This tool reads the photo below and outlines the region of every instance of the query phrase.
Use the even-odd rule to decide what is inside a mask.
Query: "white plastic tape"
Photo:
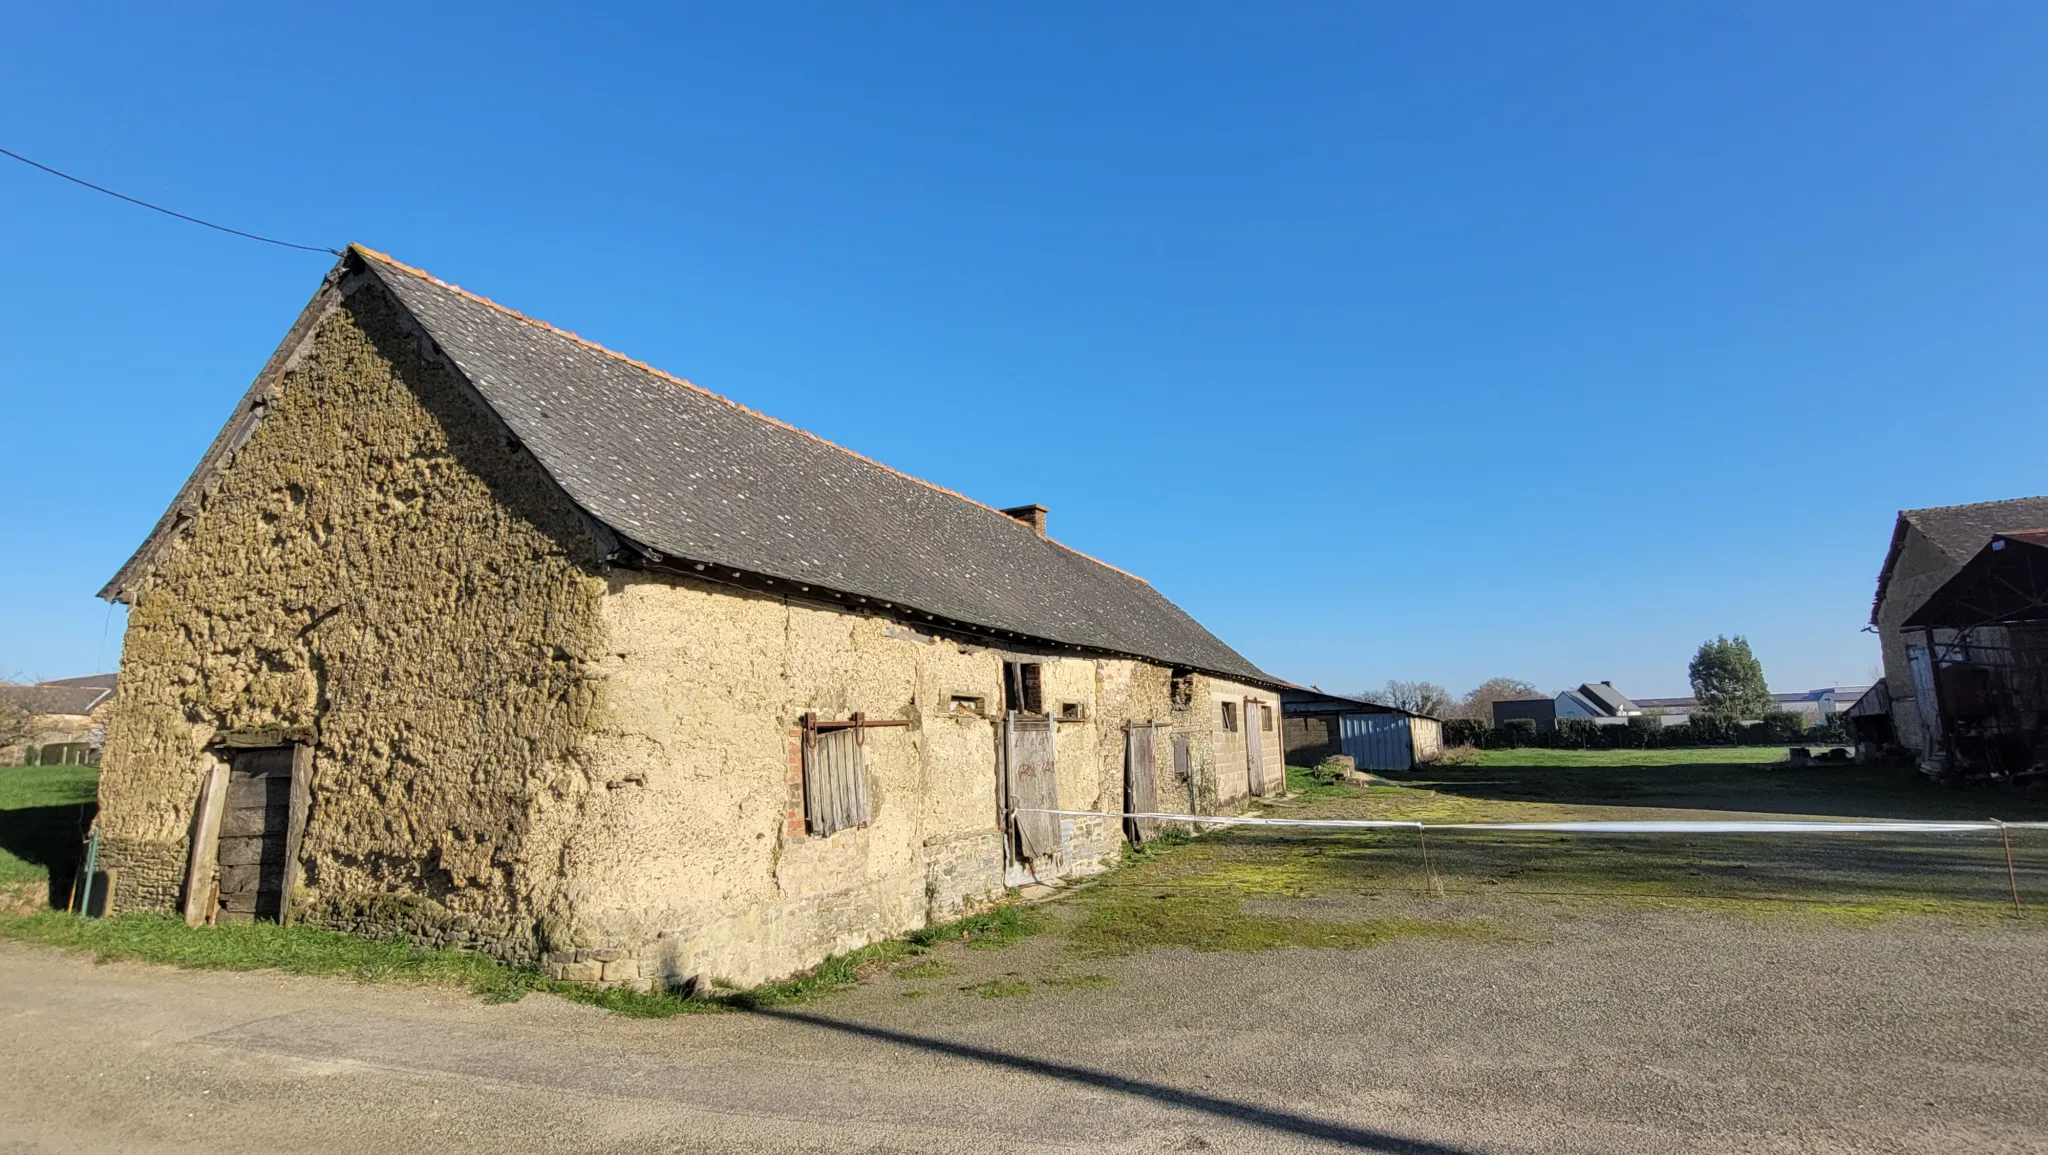
[[[2004,829],[2048,829],[2048,822],[1954,821],[1737,821],[1706,820],[1454,823],[1424,823],[1416,821],[1347,819],[1294,819],[1154,813],[1134,813],[1021,808],[1017,812],[1110,819],[1148,819],[1206,825],[1311,827],[1341,829],[1485,830],[1601,834],[1621,834],[1924,833],[1957,833],[1994,832]]]

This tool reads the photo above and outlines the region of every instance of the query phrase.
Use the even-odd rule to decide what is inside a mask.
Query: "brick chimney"
[[[1047,536],[1047,518],[1050,508],[1039,504],[1030,504],[1001,510],[1005,514],[1032,528],[1041,536]]]

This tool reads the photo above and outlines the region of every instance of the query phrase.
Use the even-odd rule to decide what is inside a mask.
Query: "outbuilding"
[[[1895,738],[1931,766],[1944,755],[1941,735],[1927,724],[1937,716],[1927,640],[1922,631],[1904,625],[1935,591],[1951,579],[1998,534],[2048,528],[2048,497],[2034,497],[1899,511],[1878,577],[1870,621],[1878,636]]]
[[[1917,683],[1914,704],[1923,741],[1923,767],[1946,777],[2004,780],[2033,779],[2048,775],[2048,530],[1997,534],[1949,580],[1938,586],[1900,626],[1913,645]]]
[[[271,919],[478,948],[570,979],[643,988],[700,979],[752,985],[999,898],[1007,886],[1097,872],[1156,828],[1120,821],[1127,809],[1234,813],[1284,783],[1276,681],[1141,580],[1050,537],[1042,506],[996,509],[897,471],[372,252],[353,246],[329,273],[144,544],[102,592],[131,610],[100,786],[101,862],[117,875],[116,910],[180,911],[194,922]]]
[[[1442,745],[1441,724],[1437,719],[1379,703],[1297,687],[1281,691],[1288,764],[1311,767],[1336,754],[1351,756],[1359,770],[1405,771],[1434,756]]]

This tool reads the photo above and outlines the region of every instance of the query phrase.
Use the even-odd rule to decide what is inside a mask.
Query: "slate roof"
[[[1869,622],[1875,626],[1909,526],[1917,529],[1950,561],[1945,577],[1952,576],[1995,535],[2048,527],[2048,497],[2031,497],[1952,506],[1899,511],[1889,549],[1882,564]]]
[[[1578,694],[1591,702],[1608,716],[1618,716],[1637,708],[1630,700],[1610,685],[1603,683],[1585,683],[1578,688]]]
[[[675,562],[702,563],[886,602],[905,615],[1136,657],[1275,686],[1283,684],[1228,647],[1142,580],[1046,538],[1000,511],[904,474],[681,380],[354,245],[336,272],[364,269],[386,286],[574,502],[610,530]],[[239,411],[186,488],[193,491],[235,441]],[[102,593],[118,597],[151,544]]]
[[[113,692],[111,686],[77,684],[82,679],[68,679],[60,681],[28,685],[0,684],[0,696],[32,715],[86,715],[111,697]]]
[[[1349,713],[1402,714],[1411,717],[1428,717],[1395,706],[1372,702],[1360,697],[1332,694],[1296,686],[1281,688],[1282,715],[1335,714]]]

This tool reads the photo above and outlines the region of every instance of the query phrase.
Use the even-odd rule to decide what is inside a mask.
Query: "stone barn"
[[[1280,686],[1140,579],[1059,544],[1037,505],[1000,511],[909,476],[358,247],[328,275],[143,546],[102,592],[132,607],[100,786],[102,847],[117,910],[182,911],[191,922],[270,918],[477,948],[572,979],[644,987],[699,979],[751,985],[974,908],[1013,886],[1097,871],[1158,825],[1120,821],[1125,809],[1232,813],[1282,784]]]
[[[1893,732],[1899,744],[1915,752],[1931,770],[1943,757],[1930,651],[1923,633],[1905,624],[1942,585],[1958,574],[1996,535],[2048,527],[2048,496],[1899,511],[1878,579],[1870,621],[1879,638]]]

